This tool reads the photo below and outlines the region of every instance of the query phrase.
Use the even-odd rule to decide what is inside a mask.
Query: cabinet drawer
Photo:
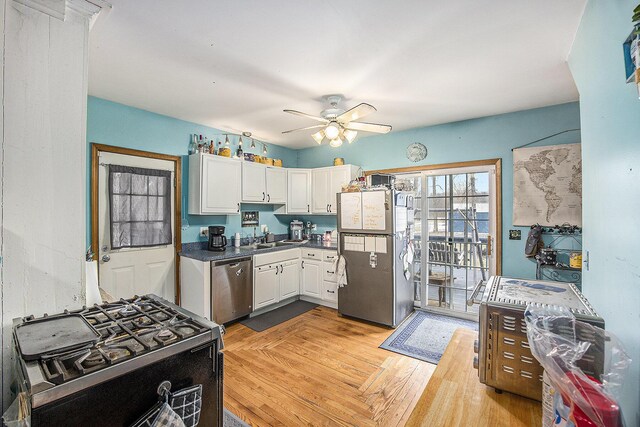
[[[324,262],[322,263],[323,271],[323,280],[335,283],[337,282],[337,277],[335,269],[335,263],[331,262]]]
[[[337,251],[325,251],[327,250],[323,251],[323,261],[328,262],[335,262],[335,261],[337,258]]]
[[[310,259],[314,259],[320,261],[322,258],[322,253],[323,251],[318,249],[314,249],[302,248],[302,258]]]
[[[323,281],[323,292],[322,299],[328,301],[337,302],[338,294],[337,289],[337,285],[335,282],[325,281],[327,280]]]
[[[254,267],[260,266],[268,264],[273,264],[282,262],[293,259],[297,259],[299,256],[299,249],[295,248],[296,249],[287,249],[285,250],[256,255],[253,256],[253,263]]]

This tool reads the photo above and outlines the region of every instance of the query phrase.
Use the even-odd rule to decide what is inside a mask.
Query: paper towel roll
[[[91,306],[102,303],[102,301],[98,285],[98,268],[97,261],[86,261],[85,267],[86,287],[86,305]]]

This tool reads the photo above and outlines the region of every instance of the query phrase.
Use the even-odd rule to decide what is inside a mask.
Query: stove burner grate
[[[100,341],[92,347],[63,354],[54,354],[45,356],[40,360],[40,364],[47,379],[56,385],[130,359],[136,356],[174,343],[209,329],[190,317],[168,306],[147,297],[136,297],[129,300],[122,299],[118,302],[98,305],[78,311],[101,335]]]

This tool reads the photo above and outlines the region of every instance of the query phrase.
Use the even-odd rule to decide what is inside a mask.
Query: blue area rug
[[[434,364],[439,362],[456,328],[465,328],[477,331],[479,326],[477,322],[417,310],[402,323],[379,347]]]

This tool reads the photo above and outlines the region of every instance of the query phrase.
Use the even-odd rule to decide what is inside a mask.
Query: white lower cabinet
[[[325,260],[322,264],[323,268],[323,290],[322,299],[333,302],[337,302],[337,275],[335,270],[336,264],[332,260],[337,256],[335,252],[324,251],[323,258]]]
[[[290,249],[286,250],[259,255],[254,256],[254,311],[277,303],[285,299],[299,295],[300,291],[300,249]]]
[[[303,259],[301,263],[302,277],[302,283],[301,294],[304,295],[317,298],[321,298],[322,294],[321,290],[322,282],[321,262],[311,260],[307,259]]]
[[[279,302],[280,298],[279,283],[280,281],[278,275],[280,267],[279,265],[272,266],[268,265],[266,266],[262,266],[254,269],[254,310]]]
[[[296,259],[283,263],[280,268],[280,300],[299,295],[300,291],[300,274],[299,261]]]
[[[273,305],[285,300],[299,295],[305,297],[314,302],[327,305],[335,308],[337,301],[337,278],[335,273],[333,260],[337,256],[336,251],[310,248],[298,248],[264,254],[254,256],[254,311]]]
[[[337,294],[338,296],[337,287],[337,283],[324,280],[323,283],[323,295],[322,299],[327,301],[336,302],[337,302]]]
[[[302,249],[302,263],[301,261],[302,270],[301,295],[310,297],[331,303],[337,303],[337,279],[334,261],[337,255],[336,251],[312,249]]]

